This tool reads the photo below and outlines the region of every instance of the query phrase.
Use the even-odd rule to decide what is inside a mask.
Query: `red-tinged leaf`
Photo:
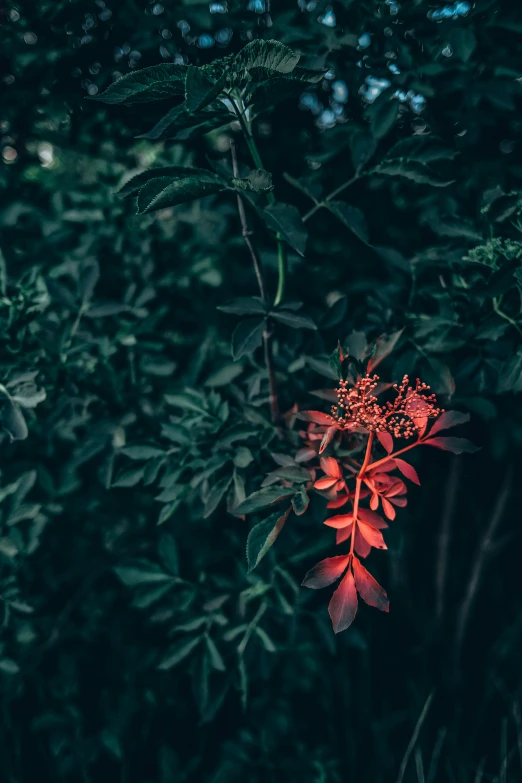
[[[398,496],[400,497],[393,497],[390,502],[399,507],[405,507],[407,504],[407,498],[403,496]]]
[[[377,367],[379,363],[391,353],[395,347],[404,330],[404,328],[389,335],[382,335],[377,339],[373,353],[367,365],[367,373],[369,374]]]
[[[380,610],[385,612],[389,612],[389,601],[385,591],[355,556],[353,559],[353,570],[356,588],[359,594],[367,604]]]
[[[375,493],[371,496],[370,507],[373,511],[376,511],[379,505],[379,495]]]
[[[329,415],[319,411],[301,411],[297,414],[297,418],[307,421],[326,426],[331,426],[334,422],[333,417]]]
[[[341,507],[347,503],[349,499],[349,495],[339,495],[336,499],[330,500],[327,504],[327,508],[337,508]]]
[[[381,464],[376,468],[369,472],[369,474],[374,480],[377,475],[384,473],[392,472],[395,468],[394,460],[387,460],[386,462]],[[374,474],[374,470],[377,472]]]
[[[355,550],[360,557],[365,558],[370,554],[371,550],[371,546],[365,539],[358,528],[355,533],[355,542],[354,546]]]
[[[440,449],[449,451],[455,454],[468,453],[473,453],[481,449],[468,440],[463,438],[453,437],[434,437],[422,442],[426,445],[432,446]]]
[[[392,520],[396,517],[396,512],[393,506],[386,498],[382,497],[383,510],[386,515],[388,519]]]
[[[329,489],[334,486],[337,482],[337,478],[325,477],[314,482],[314,488],[318,490],[325,490]]]
[[[326,449],[334,437],[337,431],[337,426],[331,426],[325,433],[321,442],[319,450],[319,454],[322,454]]]
[[[366,541],[373,547],[379,549],[388,549],[385,543],[381,532],[377,529],[359,519],[358,524],[358,529]]]
[[[385,497],[388,498],[394,497],[400,495],[406,494],[407,490],[405,483],[400,479],[396,478],[385,492]]]
[[[358,513],[359,519],[377,529],[384,529],[388,527],[388,525],[382,517],[378,514],[368,509],[363,508],[359,508]]]
[[[451,410],[453,411],[447,411],[443,413],[437,418],[430,431],[429,436],[435,435],[436,433],[459,425],[468,422],[470,418],[469,414]]]
[[[392,453],[393,447],[393,438],[389,433],[385,432],[377,432],[377,437],[380,443],[388,454]]]
[[[336,532],[336,545],[339,545],[351,537],[353,525],[349,525],[348,527],[338,529]]]
[[[346,514],[344,515],[336,515],[329,518],[324,521],[324,524],[330,527],[338,529],[346,527],[353,523],[353,516],[350,514]]]
[[[420,486],[420,481],[417,473],[414,467],[412,466],[403,459],[395,458],[394,461],[398,469],[403,475],[414,483]]]
[[[283,514],[276,512],[266,519],[255,525],[251,530],[248,537],[246,549],[248,566],[248,571],[251,572],[259,563],[278,537],[288,517],[292,507],[290,506]]]
[[[334,477],[340,479],[342,476],[342,471],[340,466],[338,462],[335,458],[331,457],[321,457],[320,462],[321,468],[327,476]]]
[[[354,578],[352,573],[348,570],[341,583],[334,593],[329,604],[329,612],[332,622],[334,632],[337,633],[347,629],[352,623],[356,615],[358,603]]]
[[[313,589],[320,589],[329,585],[341,577],[348,565],[350,559],[349,555],[342,555],[325,559],[316,564],[306,575],[301,585]]]

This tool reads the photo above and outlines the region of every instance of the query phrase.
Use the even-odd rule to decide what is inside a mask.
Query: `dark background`
[[[522,26],[515,3],[349,2],[232,2],[223,14],[196,0],[149,4],[143,0],[6,2],[0,11],[2,95],[0,172],[2,277],[0,353],[1,384],[34,369],[47,399],[25,413],[30,435],[23,441],[2,440],[1,480],[0,595],[4,612],[0,640],[0,778],[8,783],[112,780],[124,783],[263,781],[457,783],[522,781],[521,633],[519,532],[522,359],[520,308],[521,52]],[[126,173],[155,165],[229,160],[228,130],[180,143],[137,140],[163,113],[156,103],[121,109],[87,101],[128,70],[165,62],[205,63],[234,51],[255,37],[274,38],[302,52],[310,66],[330,68],[328,78],[258,119],[255,129],[265,166],[273,174],[277,196],[306,213],[313,203],[283,177],[310,178],[328,192],[353,175],[354,139],[372,123],[367,77],[384,78],[403,94],[396,124],[378,143],[377,162],[399,141],[424,134],[455,153],[430,165],[447,187],[376,174],[358,180],[342,197],[363,211],[371,238],[367,245],[325,209],[310,218],[306,256],[290,255],[288,297],[300,299],[320,328],[314,333],[282,329],[274,336],[280,406],[329,407],[308,392],[334,385],[324,359],[353,329],[375,336],[406,327],[399,349],[382,367],[387,379],[421,372],[448,407],[472,413],[465,435],[482,447],[478,454],[459,457],[428,449],[413,458],[422,481],[387,533],[388,552],[372,553],[371,568],[391,596],[389,616],[361,606],[354,627],[335,638],[328,621],[326,595],[298,587],[315,560],[333,553],[333,537],[321,525],[325,505],[316,497],[305,517],[295,517],[257,571],[247,574],[244,551],[250,521],[231,516],[223,506],[204,519],[209,477],[200,475],[221,447],[217,430],[195,424],[175,440],[172,471],[187,449],[195,459],[192,472],[182,476],[169,518],[158,527],[161,489],[118,450],[126,443],[170,447],[164,425],[181,423],[163,395],[191,386],[212,406],[229,401],[229,425],[248,421],[253,435],[231,445],[248,448],[254,459],[241,473],[249,493],[258,488],[276,449],[267,419],[266,384],[261,355],[232,361],[229,339],[236,321],[215,309],[232,297],[257,294],[233,199],[219,196],[142,217],[113,193]],[[275,286],[275,244],[256,223],[259,244],[271,291]],[[86,272],[99,265],[90,313],[79,315]],[[204,627],[217,647],[217,656],[205,641],[189,646]],[[249,622],[253,637],[238,650]],[[180,659],[159,669],[173,650]],[[249,162],[238,136],[240,159]]]

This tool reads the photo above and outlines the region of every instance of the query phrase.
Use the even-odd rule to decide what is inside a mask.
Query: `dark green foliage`
[[[119,781],[129,783],[394,782],[404,769],[403,783],[515,782],[521,776],[519,749],[521,710],[519,536],[522,363],[522,169],[520,140],[520,24],[517,4],[477,0],[476,4],[363,2],[254,2],[176,2],[9,1],[0,8],[2,83],[0,191],[0,419],[2,424],[0,478],[0,656],[2,783]],[[293,407],[329,412],[336,379],[357,372],[366,354],[386,382],[419,375],[439,394],[444,407],[471,414],[464,428],[481,451],[450,458],[434,448],[417,449],[415,467],[423,484],[387,530],[388,560],[372,554],[372,567],[391,595],[389,616],[359,608],[358,626],[335,638],[321,597],[298,587],[309,568],[332,552],[332,534],[323,525],[324,503],[307,485],[306,455],[298,432],[308,427]],[[282,420],[273,421],[265,353],[268,342]],[[257,250],[266,291],[260,291],[243,232]],[[458,434],[440,437],[457,454],[470,448]],[[404,755],[426,702],[430,706],[409,757]],[[238,216],[238,194],[246,212],[246,231]],[[237,170],[231,160],[230,139],[235,140]]]

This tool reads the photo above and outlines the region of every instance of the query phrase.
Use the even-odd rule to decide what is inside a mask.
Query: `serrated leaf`
[[[279,73],[287,74],[293,72],[299,61],[300,55],[294,52],[288,47],[276,40],[270,40],[266,41],[258,39],[249,43],[233,58],[230,68],[229,82],[233,83],[237,80],[241,81],[245,76],[247,71],[259,67],[266,68]]]
[[[199,67],[189,64],[186,74],[185,90],[186,98],[186,108],[192,113],[197,112],[207,107],[222,91],[225,85],[225,75],[215,81],[209,78],[205,71],[204,67]]]
[[[324,203],[332,213],[365,243],[367,244],[369,240],[368,228],[365,217],[361,210],[353,206],[340,201],[328,201]]]
[[[266,225],[275,232],[280,234],[287,243],[301,255],[304,255],[308,233],[298,210],[295,206],[282,203],[278,203],[269,206],[261,212],[261,216],[265,221]]]
[[[187,66],[170,63],[163,63],[158,65],[152,66],[126,74],[115,81],[103,92],[95,96],[90,96],[90,99],[109,104],[129,104],[159,100],[182,94],[184,90],[185,75],[187,70]]]
[[[137,199],[137,214],[144,214],[218,193],[226,189],[226,185],[218,176],[209,172],[204,175],[190,176],[181,178],[161,177],[155,178],[146,183],[139,191]]]
[[[247,555],[248,571],[251,572],[259,563],[278,537],[290,513],[291,506],[281,515],[278,511],[253,527],[250,532],[247,541]]]
[[[208,495],[205,506],[203,516],[204,518],[208,518],[216,509],[227,491],[232,481],[232,476],[227,476],[218,481],[211,489]]]
[[[436,172],[421,162],[403,159],[384,161],[377,166],[373,171],[377,174],[381,174],[389,176],[399,176],[410,180],[419,184],[428,184],[437,187],[447,187],[456,180],[447,180],[443,178]]]
[[[239,190],[244,190],[257,193],[266,193],[273,190],[272,175],[268,172],[262,169],[256,169],[251,171],[246,178],[232,178],[231,182],[232,186]]]
[[[265,327],[265,319],[251,318],[239,322],[234,331],[232,338],[232,356],[236,361],[243,356],[252,353],[261,346]]]

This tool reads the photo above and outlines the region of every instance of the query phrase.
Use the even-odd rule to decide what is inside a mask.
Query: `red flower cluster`
[[[351,386],[342,379],[336,392],[338,400],[330,415],[317,411],[303,411],[298,416],[309,422],[308,429],[300,433],[307,443],[308,460],[349,438],[354,446],[366,437],[363,462],[345,457],[324,456],[319,458],[320,469],[324,475],[318,478],[313,470],[313,486],[327,501],[327,509],[347,509],[324,520],[324,524],[335,529],[337,545],[350,540],[349,553],[323,560],[310,570],[303,581],[303,585],[315,589],[327,586],[343,577],[329,604],[329,610],[335,633],[348,628],[356,614],[359,595],[366,603],[387,612],[389,605],[387,594],[361,563],[359,558],[367,558],[372,548],[387,549],[382,533],[388,526],[387,520],[395,519],[396,507],[407,506],[407,487],[402,478],[392,473],[396,471],[415,484],[420,484],[416,469],[398,456],[419,445],[428,445],[457,453],[476,450],[472,443],[461,438],[435,437],[438,432],[465,422],[470,416],[456,412],[443,412],[427,385],[418,380],[413,388],[405,375],[400,385],[392,385],[397,395],[393,401],[379,404],[374,393],[379,381],[379,377],[366,375]],[[394,451],[394,438],[410,439],[416,435],[414,441]],[[380,447],[386,454],[376,458],[374,451]],[[426,432],[429,419],[436,419],[430,430]],[[360,504],[369,498],[368,509]],[[377,513],[381,507],[384,517]]]

